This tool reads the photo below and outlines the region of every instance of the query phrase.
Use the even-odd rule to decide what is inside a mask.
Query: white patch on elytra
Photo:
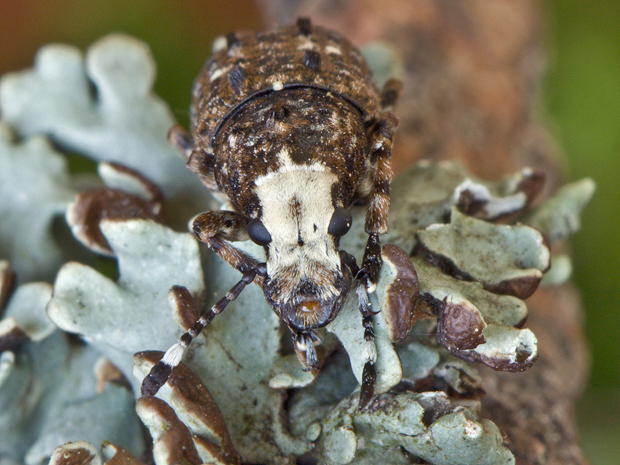
[[[340,258],[332,236],[327,231],[334,209],[331,191],[332,187],[338,180],[337,176],[325,168],[324,164],[317,162],[310,164],[298,164],[293,162],[287,149],[282,149],[278,155],[279,169],[260,177],[256,181],[255,192],[260,199],[262,210],[261,220],[270,233],[272,240],[269,245],[269,259],[267,263],[267,270],[270,277],[285,279],[289,285],[283,292],[292,291],[305,276],[316,281],[322,292],[321,297],[326,299],[336,295],[337,291],[328,278],[334,273],[340,271]],[[298,205],[297,211],[290,206],[294,203]],[[297,243],[300,238],[303,242],[302,247]],[[294,268],[294,276],[289,275]]]
[[[212,82],[217,79],[222,75],[223,71],[222,67],[217,69],[215,69],[209,76],[210,81]]]
[[[342,52],[341,51],[340,47],[332,45],[327,45],[325,48],[326,53],[330,54],[341,55]]]
[[[304,39],[300,45],[298,45],[297,49],[303,51],[316,49],[316,46],[311,40],[305,39]]]
[[[216,53],[227,48],[227,40],[225,36],[218,36],[214,41],[212,45],[212,53]]]

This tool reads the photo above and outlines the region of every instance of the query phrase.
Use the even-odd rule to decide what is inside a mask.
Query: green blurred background
[[[620,264],[620,242],[614,232],[620,221],[617,210],[620,206],[620,113],[620,0],[547,0],[542,3],[547,19],[548,73],[544,83],[541,111],[566,156],[564,167],[567,181],[589,176],[597,180],[597,193],[583,215],[583,230],[573,239],[575,279],[581,291],[586,312],[586,329],[591,344],[593,361],[590,384],[579,410],[580,429],[586,454],[595,465],[620,464],[620,352],[615,344],[620,341],[620,313],[615,310],[620,298],[620,283],[617,277]],[[150,45],[158,66],[157,93],[167,101],[181,124],[187,125],[190,88],[195,75],[208,55],[213,38],[234,29],[253,29],[260,26],[262,18],[251,0],[131,0],[0,0],[0,73],[30,67],[37,49],[50,41],[72,44],[83,49],[102,36],[112,31],[120,31],[139,37]]]
[[[581,404],[579,414],[581,437],[587,454],[594,464],[620,464],[620,351],[617,345],[620,340],[620,313],[617,306],[620,301],[620,242],[615,232],[620,225],[618,210],[620,206],[620,128],[620,2],[616,0],[555,0],[547,2],[549,71],[545,81],[543,101],[553,131],[566,156],[566,175],[571,181],[589,175],[598,183],[595,197],[584,213],[582,231],[572,240],[574,259],[574,277],[580,289],[586,314],[586,330],[591,347],[593,363],[589,387]]]

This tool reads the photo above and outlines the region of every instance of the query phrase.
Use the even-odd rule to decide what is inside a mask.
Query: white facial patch
[[[322,268],[323,277],[326,271],[340,271],[340,259],[332,237],[327,231],[334,210],[331,191],[332,187],[338,180],[337,176],[326,169],[323,164],[316,162],[309,165],[297,164],[292,161],[287,150],[283,149],[278,155],[280,163],[280,169],[257,179],[255,191],[261,201],[262,211],[262,221],[273,239],[269,245],[270,256],[267,266],[268,273],[272,278],[294,267],[295,273],[294,282],[306,276],[312,279]],[[326,298],[337,291],[329,286],[324,289]]]

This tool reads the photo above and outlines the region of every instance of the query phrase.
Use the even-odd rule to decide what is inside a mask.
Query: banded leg
[[[216,315],[222,313],[229,303],[235,300],[246,286],[252,282],[258,274],[263,276],[267,273],[264,264],[259,265],[259,266],[244,273],[243,278],[229,290],[225,297],[220,300],[208,310],[204,311],[198,319],[190,328],[186,333],[182,335],[178,342],[169,348],[159,362],[155,364],[149,373],[144,379],[141,388],[141,395],[146,396],[151,396],[155,395],[167,380],[173,368],[179,364],[182,358],[185,348],[187,348],[194,338],[198,336],[203,329],[209,325]]]
[[[361,410],[368,404],[374,395],[376,379],[376,374],[375,363],[377,358],[377,354],[374,339],[372,316],[375,312],[372,311],[372,307],[368,297],[368,293],[365,281],[358,277],[363,270],[360,270],[356,262],[355,257],[342,250],[340,253],[343,264],[347,266],[356,278],[357,284],[356,291],[358,299],[360,312],[362,316],[362,322],[364,329],[364,338],[363,357],[365,361],[362,376],[362,381],[360,391],[360,398],[358,408]]]
[[[370,161],[373,171],[372,187],[369,198],[369,204],[367,208],[365,230],[369,234],[362,265],[363,273],[362,277],[369,292],[374,292],[376,288],[376,282],[382,262],[379,235],[387,232],[390,185],[393,173],[390,166],[391,156],[392,138],[398,123],[396,117],[390,112],[394,107],[402,86],[399,80],[389,79],[385,85],[381,95],[381,106],[383,110],[378,120],[369,125],[368,133],[371,148]]]
[[[295,332],[293,337],[295,349],[299,360],[303,366],[303,371],[310,371],[319,368],[319,362],[315,345],[321,342],[317,332],[312,330],[307,332]]]
[[[397,124],[395,117],[390,113],[383,113],[381,119],[370,128],[370,138],[372,150],[370,161],[374,169],[374,173],[366,217],[365,231],[369,234],[362,265],[365,274],[363,278],[370,292],[374,292],[376,285],[376,281],[381,264],[381,249],[379,235],[387,233],[390,185],[392,177],[392,172],[390,164],[392,136]]]

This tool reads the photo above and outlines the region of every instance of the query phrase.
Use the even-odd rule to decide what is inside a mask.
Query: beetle
[[[178,126],[172,129],[168,138],[187,157],[187,164],[216,196],[227,203],[229,210],[211,211],[197,215],[192,227],[196,236],[242,274],[241,280],[218,302],[206,311],[153,368],[142,383],[142,395],[154,395],[181,359],[184,348],[251,282],[261,286],[266,300],[293,335],[296,352],[306,371],[319,367],[315,346],[319,339],[316,331],[336,318],[353,286],[356,290],[365,331],[364,365],[360,409],[367,404],[374,392],[376,352],[372,330],[372,312],[367,293],[374,291],[381,262],[380,234],[386,233],[391,172],[390,163],[392,139],[398,122],[391,111],[400,90],[399,80],[389,80],[380,93],[361,54],[349,41],[333,31],[314,26],[308,18],[299,18],[294,25],[269,31],[232,33],[214,42],[214,52],[195,81],[191,111],[191,136]],[[365,230],[368,236],[361,268],[350,254],[339,249],[340,238],[350,229],[352,218],[349,209],[354,204],[366,204]],[[265,249],[266,261],[262,264],[230,243],[250,239]]]

